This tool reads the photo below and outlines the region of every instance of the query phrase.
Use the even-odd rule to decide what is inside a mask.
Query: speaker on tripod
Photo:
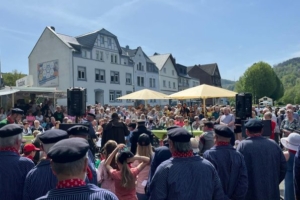
[[[252,94],[250,93],[239,93],[241,94],[236,94],[236,117],[243,119],[245,119],[252,116]]]
[[[85,114],[86,110],[86,89],[84,88],[80,88],[77,87],[73,88],[67,89],[67,100],[68,114],[72,116],[81,116]]]

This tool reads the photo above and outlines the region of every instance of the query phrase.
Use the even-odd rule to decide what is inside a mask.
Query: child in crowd
[[[30,160],[34,160],[33,159],[36,153],[36,151],[40,151],[40,149],[35,147],[33,144],[26,144],[23,149],[23,153],[25,153],[21,156],[29,158]]]
[[[149,198],[148,197],[145,193],[145,187],[147,183],[150,167],[150,165],[146,165],[144,169],[140,171],[140,172],[137,178],[136,191],[138,199],[139,200],[146,200]],[[137,151],[136,155],[138,156],[142,156],[146,157],[150,159],[152,158],[154,153],[153,154],[152,147],[150,141],[150,137],[146,134],[141,134],[138,139]],[[137,161],[133,162],[132,167],[137,167],[140,163],[140,161],[136,160]]]
[[[134,156],[128,149],[124,144],[119,144],[115,150],[111,153],[106,161],[105,160],[105,165],[111,176],[114,179],[115,183],[115,193],[119,200],[137,200],[137,198],[135,186],[136,178],[140,171],[141,171],[148,165],[150,160],[148,157],[142,156]],[[130,168],[128,164],[134,162],[135,160],[139,160],[141,162],[138,166],[134,168]],[[118,168],[121,170],[117,170],[111,167],[110,164],[114,158],[117,162]]]
[[[111,140],[110,140],[104,145],[103,150],[101,156],[102,154],[102,159],[103,159],[98,167],[99,172],[98,174],[99,178],[98,176],[99,183],[103,189],[106,189],[114,193],[115,193],[115,188],[114,181],[108,172],[105,166],[105,161],[110,155],[117,146],[117,144],[115,141]],[[117,167],[115,160],[114,160],[110,163],[110,167],[113,169],[116,169]]]

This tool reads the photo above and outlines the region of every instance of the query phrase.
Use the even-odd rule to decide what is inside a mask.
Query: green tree
[[[3,73],[2,75],[4,83],[7,86],[15,86],[16,84],[16,80],[17,80],[26,76],[25,74],[21,74],[23,73],[16,71],[18,70],[14,70],[11,72],[7,73]]]
[[[248,92],[252,94],[253,98],[253,103],[257,103],[259,98],[260,98],[264,96],[271,96],[277,87],[277,83],[275,74],[271,66],[268,64],[264,62],[259,62],[254,64],[246,70],[242,77],[241,76],[236,86],[236,91],[239,92]]]
[[[283,84],[274,71],[273,71],[276,83],[276,87],[274,91],[270,97],[271,98],[274,100],[279,100],[282,96],[283,98],[284,92],[284,88]]]

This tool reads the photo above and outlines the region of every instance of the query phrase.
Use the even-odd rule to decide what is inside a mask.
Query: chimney
[[[126,49],[129,49],[129,45],[126,45]]]
[[[55,31],[55,27],[53,26],[49,27],[54,31]]]

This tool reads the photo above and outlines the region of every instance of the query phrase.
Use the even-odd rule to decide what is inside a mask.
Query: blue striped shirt
[[[57,183],[57,179],[54,175],[51,169],[50,164],[50,160],[42,160],[38,165],[31,170],[29,172],[26,177],[25,182],[23,196],[23,200],[32,200],[42,196],[46,194],[47,192],[55,187]]]
[[[21,157],[16,153],[8,151],[0,151],[0,199],[3,200],[18,200],[22,199],[23,195],[23,191],[24,183],[27,173],[34,167],[34,163],[30,160],[28,158],[22,157]]]
[[[215,167],[217,171],[221,181],[225,195],[227,195],[228,199],[237,200],[241,200],[245,199],[248,187],[248,182],[247,171],[243,155],[235,150],[230,144],[226,146],[215,146],[208,150],[203,154],[203,158],[209,160]]]
[[[46,195],[37,199],[38,200],[89,200],[118,200],[118,199],[115,194],[114,194],[107,190],[102,189],[92,184],[86,184],[88,185],[78,187],[59,189],[53,189],[49,191]]]
[[[192,156],[194,157],[182,158],[171,158],[165,161],[158,167],[150,184],[150,200],[192,200],[196,199],[207,200],[224,200],[225,195],[224,195],[219,177],[216,170],[210,162],[204,159],[199,156]]]

